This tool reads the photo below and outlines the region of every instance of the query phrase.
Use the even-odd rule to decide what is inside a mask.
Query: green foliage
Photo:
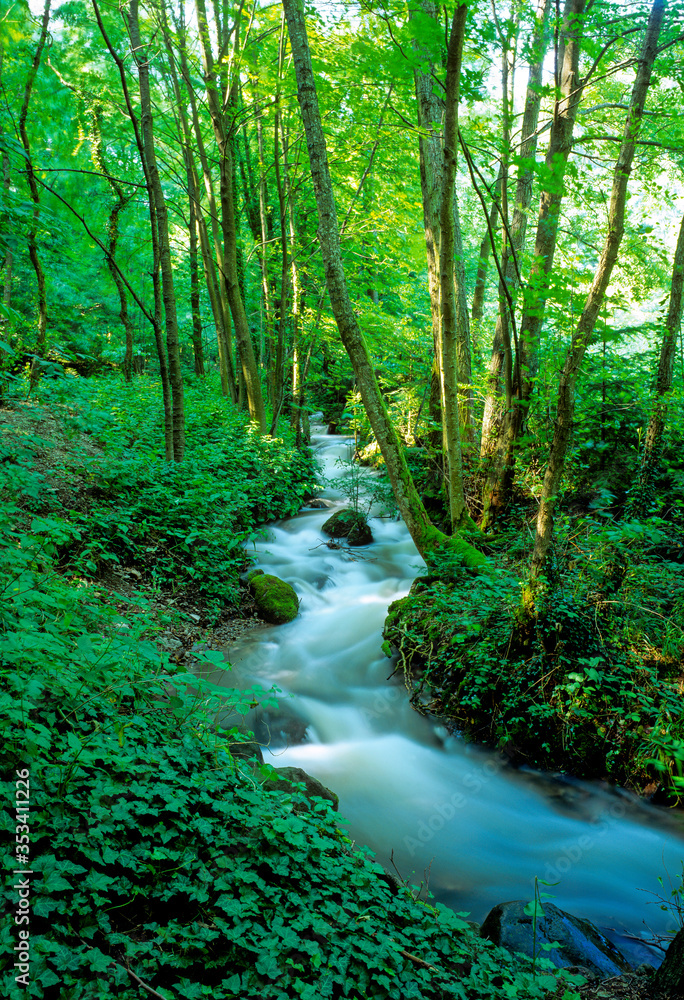
[[[558,581],[538,599],[536,619],[528,619],[521,606],[521,583],[514,572],[501,572],[495,577],[465,578],[451,567],[415,582],[410,595],[391,605],[383,636],[399,652],[400,664],[413,688],[414,703],[446,718],[455,728],[497,745],[506,745],[533,766],[567,770],[582,777],[601,777],[640,788],[655,780],[677,797],[684,787],[684,710],[678,670],[684,641],[684,624],[681,564],[665,560],[681,554],[681,547],[665,522],[624,522],[592,519],[560,525]]]
[[[84,380],[65,377],[53,385],[41,384],[40,399],[47,408],[34,416],[58,423],[65,448],[46,446],[21,434],[7,440],[6,449],[20,446],[21,452],[7,470],[12,478],[26,476],[41,454],[50,464],[51,485],[44,483],[38,495],[26,498],[29,510],[51,515],[53,542],[60,550],[61,567],[98,579],[122,567],[133,567],[144,579],[165,588],[191,590],[210,602],[236,601],[238,594],[238,575],[246,564],[244,545],[263,522],[295,513],[316,483],[312,458],[283,439],[262,437],[251,428],[246,418],[204,385],[190,385],[186,392],[189,411],[186,460],[168,465],[157,449],[163,438],[154,415],[160,412],[158,385],[141,380],[128,387],[117,379]]]
[[[15,925],[7,919],[0,930],[3,995],[43,998],[138,997],[141,982],[166,998],[381,998],[543,998],[549,984],[473,933],[462,915],[418,902],[410,890],[391,888],[380,867],[347,840],[324,799],[308,800],[298,788],[289,793],[264,791],[260,782],[273,771],[238,759],[232,751],[243,738],[236,729],[218,730],[212,722],[218,709],[232,708],[237,721],[260,693],[219,688],[173,669],[151,640],[157,615],[150,606],[135,617],[123,617],[91,583],[69,582],[57,572],[65,529],[62,521],[42,516],[23,529],[24,510],[5,499],[0,520],[0,692],[2,795],[12,802],[16,770],[28,769],[30,785],[31,976],[27,987],[14,982]],[[1,822],[8,836],[1,893],[5,913],[16,912],[16,857],[13,813],[5,808]]]

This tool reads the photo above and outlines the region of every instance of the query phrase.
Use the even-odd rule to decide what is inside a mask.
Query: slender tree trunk
[[[192,182],[192,171],[188,171],[188,179],[190,183],[189,194],[189,240],[190,297],[192,320],[192,333],[194,364],[195,374],[203,378],[205,374],[202,330],[198,254],[197,193]]]
[[[485,233],[480,245],[477,270],[471,310],[471,327],[473,339],[473,350],[479,353],[479,343],[476,339],[476,333],[479,333],[480,325],[483,317],[486,282],[491,252],[491,242],[490,231],[494,232],[497,228],[500,210],[501,186],[502,176],[500,170],[495,185]]]
[[[579,369],[592,336],[595,325],[618,254],[624,231],[624,220],[627,189],[657,48],[657,42],[664,14],[665,0],[654,0],[649,19],[624,130],[622,143],[615,168],[609,211],[608,229],[599,263],[581,315],[572,337],[560,379],[555,430],[550,449],[537,519],[535,541],[530,572],[533,583],[543,573],[551,542],[554,522],[554,512],[571,436],[574,407],[574,389]]]
[[[259,219],[260,229],[260,242],[258,251],[261,274],[262,296],[262,310],[260,359],[262,367],[267,357],[269,362],[267,380],[271,406],[275,403],[275,388],[272,368],[274,327],[271,281],[269,272],[268,204],[268,198],[266,178],[266,167],[264,147],[263,123],[257,96],[255,93],[255,111],[257,130],[258,160],[259,173],[258,186]]]
[[[448,46],[445,90],[446,102],[443,136],[443,160],[440,223],[441,238],[439,259],[442,324],[439,359],[442,390],[442,405],[446,430],[446,443],[448,486],[452,531],[458,531],[470,520],[467,512],[464,491],[461,444],[459,433],[459,323],[463,318],[454,281],[454,255],[456,247],[455,203],[454,194],[458,140],[458,107],[461,64],[467,9],[465,3],[455,8]]]
[[[128,86],[125,65],[112,44],[105,27],[97,1],[91,0],[99,29],[106,46],[117,68],[119,75],[127,113],[133,128],[136,145],[145,179],[150,223],[150,235],[152,250],[152,270],[151,274],[153,290],[154,308],[152,323],[159,364],[163,399],[165,442],[165,456],[167,461],[174,461],[174,427],[172,395],[167,356],[162,333],[162,302],[159,275],[159,241],[155,200],[145,152],[145,145]]]
[[[520,160],[516,180],[515,205],[510,227],[510,243],[506,240],[501,263],[511,300],[515,300],[520,281],[519,269],[526,236],[528,213],[532,198],[537,144],[537,132],[542,90],[542,69],[546,51],[549,0],[539,0],[531,46],[532,59],[529,69],[519,151]],[[489,386],[484,408],[481,441],[481,459],[487,459],[496,449],[496,438],[502,417],[501,394],[501,379],[504,355],[504,324],[509,324],[508,302],[505,296],[500,303],[491,356]]]
[[[402,448],[387,412],[375,375],[372,360],[357,321],[349,295],[342,262],[338,222],[303,13],[298,0],[283,0],[288,26],[298,86],[298,97],[307,139],[310,165],[319,218],[318,233],[330,300],[342,341],[352,363],[366,412],[383,455],[398,506],[417,547],[424,556],[432,560],[440,548],[457,552],[472,570],[481,570],[487,566],[486,558],[461,538],[450,538],[437,530],[430,522],[414,483]]]
[[[119,235],[119,217],[133,196],[125,196],[120,185],[114,180],[108,168],[103,149],[101,127],[101,109],[99,105],[95,105],[91,116],[92,158],[95,165],[107,179],[116,200],[110,211],[107,227],[106,264],[116,288],[119,301],[119,315],[124,330],[125,342],[125,351],[122,369],[125,381],[130,382],[132,378],[133,334],[133,325],[129,316],[126,289],[121,273],[116,261]]]
[[[11,249],[8,247],[5,253],[5,257],[3,265],[3,304],[8,310],[11,305],[12,280],[13,258]],[[6,197],[8,196],[11,184],[10,166],[9,157],[7,153],[3,151],[2,155],[3,185]]]
[[[278,81],[275,100],[274,135],[274,163],[279,212],[279,221],[281,252],[280,296],[278,310],[278,323],[274,369],[274,388],[273,411],[270,435],[275,434],[279,415],[284,401],[284,372],[285,336],[287,321],[290,279],[289,250],[287,228],[287,200],[281,171],[280,154],[281,109],[280,104],[280,82],[283,70],[285,35],[285,18],[283,13],[281,27],[278,64]]]
[[[655,395],[649,420],[641,462],[634,506],[642,509],[646,507],[651,486],[658,469],[662,448],[662,439],[667,416],[667,402],[666,398],[672,387],[675,354],[682,321],[684,299],[684,217],[681,223],[673,264],[669,305],[661,347],[655,389]]]
[[[163,2],[160,8],[161,23],[170,76],[176,104],[175,115],[177,132],[183,155],[186,177],[188,200],[189,265],[190,279],[190,299],[192,322],[192,336],[194,367],[195,374],[201,377],[205,376],[198,261],[199,217],[201,213],[200,194],[192,148],[190,128],[181,90],[176,64],[176,56],[170,34],[166,8]],[[180,4],[179,19],[181,29],[178,33],[178,46],[185,48],[184,6]]]
[[[207,100],[215,136],[219,151],[221,218],[224,249],[224,283],[233,321],[250,416],[264,434],[268,431],[259,375],[239,281],[237,232],[234,197],[234,162],[233,137],[226,121],[225,103],[221,99],[221,90],[216,75],[216,64],[211,50],[205,0],[197,0],[198,26],[206,86]]]
[[[47,306],[45,277],[40,258],[37,240],[37,231],[40,212],[40,200],[38,186],[35,177],[26,123],[33,86],[37,75],[47,38],[50,15],[51,0],[45,0],[40,33],[31,66],[27,75],[21,107],[18,120],[18,127],[20,138],[24,151],[27,181],[33,206],[32,217],[27,236],[29,255],[36,277],[38,296],[38,314],[36,348],[36,355],[44,356],[46,350]],[[38,369],[32,365],[32,384],[37,377]]]
[[[197,212],[200,246],[203,260],[205,279],[210,300],[216,333],[220,376],[223,396],[230,396],[233,403],[237,403],[237,383],[232,357],[232,344],[230,310],[226,293],[225,267],[220,222],[211,169],[204,142],[197,101],[188,64],[184,6],[181,0],[174,24],[178,40],[178,51],[181,76],[190,106],[194,144],[190,139],[190,127],[188,122],[187,147],[193,170],[193,185],[197,193]],[[199,200],[200,184],[193,153],[197,149],[206,197],[216,264],[219,276],[218,280],[212,263],[206,219]],[[180,95],[178,101],[181,123],[186,117],[185,104]]]
[[[572,137],[582,90],[578,70],[582,31],[582,17],[585,0],[566,0],[561,31],[561,93],[557,99],[546,158],[548,182],[541,193],[533,262],[526,287],[521,325],[516,345],[515,362],[511,370],[511,389],[502,412],[483,429],[483,445],[490,462],[483,494],[483,528],[491,528],[507,504],[513,481],[515,444],[520,434],[532,394],[537,365],[538,343],[545,312],[546,300],[556,245],[565,170],[572,146]],[[520,281],[519,266],[526,233],[527,213],[531,200],[542,65],[545,53],[545,10],[539,10],[535,36],[537,59],[531,64],[523,124],[523,162],[519,170],[516,192],[516,209],[511,226],[511,248],[504,261],[507,288],[511,301],[515,302]],[[500,309],[497,330],[509,322],[507,300]],[[492,419],[497,412],[494,401],[489,412]]]
[[[464,262],[457,203],[454,190],[456,145],[446,151],[446,116],[451,112],[444,100],[435,93],[433,66],[426,71],[417,69],[414,74],[421,137],[419,143],[421,183],[433,338],[441,387],[442,444],[447,475],[446,479],[448,493],[452,482],[458,492],[457,480],[462,480],[462,461],[455,456],[461,454],[461,434],[469,440],[473,433],[470,342],[470,323],[466,298]],[[449,318],[449,336],[454,341],[446,346],[447,358],[444,353],[444,296],[446,273],[442,271],[442,227],[446,219],[451,259],[451,288],[448,293],[453,313]],[[435,20],[439,19],[439,11],[433,0],[422,0],[423,13]],[[445,188],[443,171],[453,157],[453,170],[449,170],[450,186]],[[444,384],[446,362],[456,395],[452,400],[452,388]],[[455,129],[458,134],[458,113],[456,109]],[[458,90],[458,76],[451,83]],[[460,500],[457,496],[453,503],[460,507]],[[449,395],[448,414],[445,396]],[[453,501],[449,492],[450,508]]]

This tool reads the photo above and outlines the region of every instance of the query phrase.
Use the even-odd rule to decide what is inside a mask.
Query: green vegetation
[[[190,682],[189,662],[229,616],[243,621],[254,605],[240,581],[263,523],[293,514],[316,488],[308,419],[317,409],[336,430],[354,432],[355,455],[335,485],[350,501],[340,532],[350,542],[371,543],[364,526],[375,504],[400,513],[429,570],[388,617],[385,648],[396,648],[417,704],[449,719],[450,725],[534,765],[618,781],[676,804],[684,792],[684,558],[684,289],[682,4],[655,0],[602,0],[373,3],[253,5],[156,0],[56,5],[15,0],[0,19],[0,399],[7,429],[0,443],[1,630],[4,760],[31,764],[41,816],[45,897],[39,917],[60,933],[41,953],[44,994],[71,997],[135,987],[135,974],[169,991],[252,994],[307,995],[325,983],[331,995],[528,995],[513,971],[487,972],[492,956],[461,927],[402,894],[388,902],[382,932],[366,896],[380,899],[374,866],[357,857],[322,810],[305,818],[233,764],[235,734],[211,728],[213,689]],[[248,850],[264,853],[251,883],[237,876]],[[385,468],[390,483],[366,479],[356,456]],[[230,905],[212,891],[215,867],[233,888]],[[102,840],[88,859],[84,816]],[[69,870],[61,865],[71,829],[76,845]],[[287,883],[295,861],[310,881]],[[255,694],[234,697],[238,717]]]
[[[437,567],[436,575],[417,579],[409,596],[392,604],[385,626],[386,651],[399,650],[399,665],[412,686],[414,703],[447,719],[452,726],[479,741],[506,748],[518,760],[537,767],[567,771],[581,777],[603,778],[641,790],[661,783],[676,801],[681,793],[684,758],[684,701],[681,688],[681,666],[684,649],[684,582],[681,563],[682,535],[658,516],[637,521],[568,516],[559,535],[561,560],[555,585],[538,599],[538,616],[530,621],[521,611],[520,596],[527,550],[522,532],[497,540],[509,553],[507,570],[490,577],[470,577],[456,564]]]
[[[161,616],[153,597],[160,591],[194,593],[194,576],[179,569],[188,552],[165,544],[166,561],[144,562],[170,507],[161,505],[154,475],[172,474],[151,445],[155,428],[144,421],[152,384],[85,383],[70,379],[56,386],[42,386],[35,404],[18,401],[4,447],[0,561],[0,694],[2,794],[6,803],[14,801],[15,775],[25,769],[30,781],[31,973],[28,987],[15,983],[13,920],[2,924],[3,995],[42,998],[139,997],[143,983],[163,997],[264,998],[374,997],[543,998],[558,980],[514,963],[509,955],[479,938],[461,915],[421,902],[409,888],[390,885],[382,869],[338,830],[339,819],[323,799],[310,801],[301,790],[270,792],[261,787],[273,769],[244,760],[238,723],[264,691],[219,689],[172,663],[154,642],[181,614],[168,606]],[[178,528],[186,519],[205,535],[211,511],[224,510],[223,541],[229,557],[217,561],[200,594],[227,599],[234,594],[238,542],[257,527],[253,495],[245,482],[239,503],[234,483],[257,465],[244,422],[222,412],[223,404],[204,395],[182,469],[194,470],[186,493],[174,477]],[[308,456],[288,456],[286,444],[269,441],[259,455],[261,510],[288,512],[305,488],[296,471],[311,468]],[[64,501],[94,504],[94,530],[103,524],[104,492],[117,512],[107,523],[134,525],[133,511],[148,510],[146,536],[138,529],[137,547],[120,541],[133,532],[97,533],[97,548],[84,549],[85,532]],[[2,822],[7,836],[2,890],[3,912],[13,914],[17,906],[14,870],[23,865],[23,840],[13,847],[16,815],[6,807]],[[124,565],[139,572],[139,588],[125,596],[112,590],[112,565]],[[231,708],[235,726],[218,731],[213,721],[219,705]],[[196,661],[222,664],[221,654],[198,651]],[[233,491],[223,508],[216,506],[228,483]],[[223,444],[229,433],[234,463]]]

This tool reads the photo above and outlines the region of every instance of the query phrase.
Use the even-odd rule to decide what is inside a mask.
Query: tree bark
[[[119,217],[133,196],[125,196],[120,185],[114,180],[107,166],[102,143],[101,126],[101,112],[99,106],[94,106],[91,119],[92,141],[92,160],[106,178],[117,200],[112,206],[107,225],[107,244],[105,257],[108,269],[116,288],[119,300],[119,314],[125,337],[125,353],[122,367],[125,381],[130,382],[132,378],[133,334],[133,326],[128,311],[128,303],[125,284],[116,261],[119,233]]]
[[[667,404],[666,397],[672,387],[675,353],[681,326],[684,304],[684,216],[680,226],[673,264],[669,304],[656,379],[655,396],[647,430],[641,462],[634,506],[643,510],[647,505],[650,488],[657,471],[661,455],[663,434],[667,416]]]
[[[419,143],[420,168],[433,338],[440,374],[442,370],[443,303],[440,260],[442,231],[442,213],[444,192],[445,140],[442,123],[445,117],[445,101],[435,93],[434,80],[436,67],[430,66],[429,70],[416,69],[414,73],[419,125],[421,132]],[[464,439],[471,440],[474,432],[473,417],[470,323],[466,294],[464,260],[457,199],[452,185],[449,194],[452,216],[448,226],[453,233],[451,274],[454,290],[456,324],[455,328],[459,411],[460,425],[455,432],[458,437],[462,431]],[[434,0],[422,0],[421,5],[426,15],[436,20],[441,16]],[[447,454],[450,448],[449,441],[454,433],[444,421],[444,449]]]
[[[152,250],[152,269],[151,273],[154,302],[152,322],[160,370],[164,412],[165,456],[167,461],[174,461],[174,428],[172,396],[167,357],[162,334],[162,306],[159,276],[159,241],[155,200],[145,152],[145,145],[128,86],[125,66],[110,40],[101,15],[97,0],[91,0],[99,29],[106,46],[117,68],[119,75],[127,113],[132,125],[137,149],[145,179],[150,225],[150,235]]]
[[[449,538],[431,524],[414,483],[396,432],[390,420],[375,376],[373,364],[350,299],[342,262],[338,222],[303,13],[299,0],[283,0],[296,72],[299,102],[306,134],[310,165],[319,218],[318,234],[331,304],[342,340],[352,363],[366,412],[383,455],[397,504],[418,549],[428,561],[434,558],[440,548],[455,552],[471,570],[480,571],[487,567],[487,558],[459,537]]]
[[[18,120],[18,129],[25,156],[26,175],[33,207],[32,217],[27,236],[29,255],[36,277],[38,296],[38,313],[36,354],[40,356],[45,355],[47,334],[47,306],[45,277],[37,244],[37,231],[40,212],[40,199],[31,156],[30,143],[26,126],[29,104],[34,83],[37,75],[47,38],[50,15],[51,0],[45,0],[40,33],[31,66],[27,75],[21,107]],[[37,377],[37,368],[32,365],[32,384]]]
[[[532,201],[534,170],[537,146],[537,129],[541,104],[543,63],[546,53],[547,41],[549,0],[539,0],[531,45],[533,57],[529,67],[519,152],[520,160],[517,173],[514,209],[510,227],[510,243],[506,240],[501,264],[510,298],[515,301],[520,281],[519,269],[526,236],[529,207]],[[491,355],[487,397],[485,401],[482,427],[480,456],[483,460],[491,457],[496,451],[496,440],[503,416],[501,401],[501,379],[504,367],[504,331],[509,322],[507,299],[505,295],[500,303]],[[489,482],[485,488],[483,500],[487,512],[493,484]],[[510,368],[520,369],[520,358],[518,364]]]
[[[190,122],[187,123],[187,149],[192,171],[192,185],[196,193],[196,212],[200,249],[202,256],[205,279],[215,327],[222,394],[230,397],[233,403],[237,403],[237,387],[232,357],[230,309],[226,295],[224,256],[220,233],[218,212],[211,171],[203,137],[196,96],[187,60],[187,50],[184,5],[181,1],[174,24],[178,40],[178,51],[181,76],[190,106],[194,146],[191,140]],[[193,153],[194,148],[198,154],[206,197],[213,241],[216,266],[212,261],[208,229],[201,202],[199,177]],[[187,117],[184,102],[179,92],[178,101],[180,118],[185,132]],[[215,266],[220,276],[217,281]]]
[[[267,433],[266,415],[256,361],[239,281],[237,233],[234,196],[234,154],[231,127],[226,120],[225,101],[221,100],[221,90],[216,74],[217,68],[212,52],[206,10],[205,0],[197,0],[198,25],[206,87],[207,101],[219,154],[221,215],[221,221],[224,249],[224,283],[233,321],[250,416],[262,433]]]
[[[551,542],[554,522],[554,512],[571,436],[574,407],[574,389],[579,369],[590,341],[595,325],[618,254],[624,231],[624,220],[627,190],[654,62],[657,52],[657,42],[664,14],[665,0],[654,0],[649,19],[619,153],[614,172],[609,212],[608,228],[598,266],[580,318],[575,329],[560,378],[556,424],[548,460],[537,519],[535,542],[530,571],[531,582],[537,580],[544,570]]]
[[[454,275],[454,255],[456,247],[455,203],[454,194],[458,141],[458,107],[460,74],[467,10],[467,5],[456,6],[452,22],[448,47],[445,90],[446,102],[443,136],[443,159],[440,225],[441,232],[439,262],[442,325],[440,341],[440,368],[442,388],[442,403],[445,428],[449,501],[452,531],[460,530],[470,520],[465,502],[459,416],[459,327],[463,320],[462,310],[458,306]]]
[[[143,52],[138,17],[139,0],[129,0],[127,27],[138,72],[139,91],[141,104],[141,128],[146,161],[155,204],[159,246],[159,261],[161,273],[166,339],[173,412],[173,459],[180,462],[184,454],[184,397],[179,348],[179,335],[170,245],[167,208],[157,164],[155,144],[150,86],[150,65],[147,54]]]

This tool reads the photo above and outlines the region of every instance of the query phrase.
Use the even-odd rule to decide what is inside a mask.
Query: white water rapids
[[[679,819],[623,793],[584,783],[554,780],[504,767],[497,756],[444,735],[411,707],[400,679],[387,680],[394,667],[381,651],[381,630],[389,602],[406,594],[423,564],[402,522],[371,519],[375,543],[362,549],[329,549],[320,528],[332,510],[308,510],[269,529],[268,538],[257,546],[257,565],[291,583],[301,599],[300,614],[290,625],[254,630],[226,652],[234,669],[223,676],[226,685],[279,687],[279,712],[265,711],[253,722],[268,763],[302,767],[340,795],[340,815],[349,820],[349,836],[375,850],[378,861],[389,867],[390,853],[401,876],[416,885],[426,881],[437,898],[480,921],[496,902],[533,898],[535,876],[558,885],[543,888],[558,906],[603,926],[637,934],[674,928],[673,918],[652,901],[661,875],[669,896],[668,876],[676,884],[684,856],[684,829]],[[314,440],[325,476],[341,476],[334,462],[350,453],[344,438],[319,435]],[[322,494],[335,509],[346,504],[330,490]]]

